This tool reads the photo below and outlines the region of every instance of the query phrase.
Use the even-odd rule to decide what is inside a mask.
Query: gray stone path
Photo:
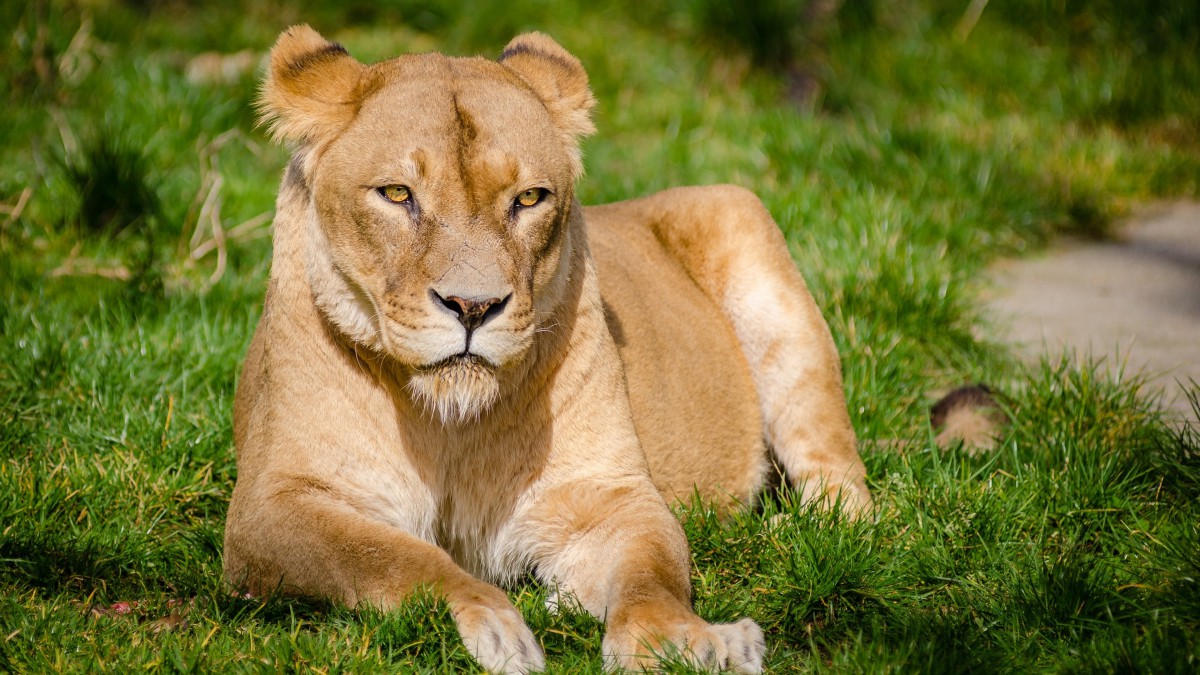
[[[1143,373],[1150,378],[1148,385],[1164,390],[1164,405],[1172,416],[1196,424],[1197,420],[1179,383],[1188,384],[1189,378],[1200,384],[1200,203],[1176,202],[1146,208],[1117,228],[1113,242],[1064,242],[1038,257],[1003,262],[992,271],[993,291],[987,300],[995,325],[1033,361],[1044,354],[1059,355],[1065,346],[1081,356],[1103,357],[1113,373],[1122,362],[1126,373]]]

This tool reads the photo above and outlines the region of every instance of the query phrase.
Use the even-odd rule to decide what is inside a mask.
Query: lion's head
[[[581,171],[579,138],[592,130],[589,114],[593,101],[581,63],[548,37],[536,33],[519,36],[506,47],[499,61],[426,54],[405,56],[366,66],[307,26],[297,26],[282,35],[273,49],[261,99],[262,117],[277,138],[295,143],[294,167],[308,194],[306,264],[317,306],[347,339],[389,357],[407,373],[409,391],[445,421],[460,420],[486,410],[495,400],[503,371],[521,362],[557,303],[568,273],[575,208],[574,184]]]

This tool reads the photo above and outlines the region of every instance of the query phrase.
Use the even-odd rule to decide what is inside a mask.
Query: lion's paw
[[[545,662],[542,650],[519,613],[512,607],[493,607],[482,605],[475,605],[461,608],[454,613],[459,632],[467,649],[483,668],[492,673],[514,674],[536,672],[544,669]]]
[[[730,624],[709,624],[695,616],[691,620],[675,621],[667,626],[650,627],[643,624],[625,629],[610,630],[604,641],[603,648],[606,668],[638,670],[654,667],[659,661],[668,660],[683,662],[696,669],[713,672],[727,670],[739,673],[761,673],[766,646],[762,629],[749,617]]]
[[[710,627],[721,636],[724,641],[728,655],[725,663],[719,666],[741,673],[761,673],[763,668],[763,660],[766,648],[764,633],[755,621],[748,618],[744,618],[737,622],[728,624],[714,624]]]

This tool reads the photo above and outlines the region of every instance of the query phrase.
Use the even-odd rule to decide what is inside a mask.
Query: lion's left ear
[[[581,138],[596,131],[589,114],[595,102],[589,87],[587,75],[580,61],[545,34],[534,32],[517,36],[506,46],[499,60],[529,85],[545,104],[553,120],[562,132],[565,144],[575,155],[577,176],[581,171],[581,163],[578,157],[578,145]]]

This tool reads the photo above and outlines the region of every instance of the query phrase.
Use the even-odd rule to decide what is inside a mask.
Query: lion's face
[[[429,55],[407,56],[366,68],[314,33],[295,30],[282,38],[272,54],[272,76],[264,91],[265,107],[282,135],[298,136],[310,201],[307,267],[319,307],[349,339],[390,356],[408,372],[410,391],[447,422],[486,410],[499,392],[498,377],[528,354],[535,334],[549,317],[566,280],[574,183],[578,173],[577,129],[567,129],[539,88],[538,71],[524,72],[520,65],[562,70],[564,62],[536,35],[530,47],[516,40],[506,53],[515,64]],[[303,79],[302,69],[329,69],[308,96],[338,101],[320,112],[340,119],[317,118],[320,128],[294,134],[296,112],[286,109],[289,79]],[[328,92],[329,82],[342,84],[338,92]]]
[[[570,164],[544,106],[526,87],[473,73],[454,82],[446,72],[450,60],[433,55],[370,97],[349,129],[330,144],[314,168],[311,181],[318,224],[333,265],[313,272],[343,276],[347,291],[332,299],[355,317],[349,326],[355,339],[374,346],[415,371],[409,385],[415,394],[444,413],[464,414],[484,408],[497,393],[495,370],[517,362],[529,349],[539,319],[535,307],[551,285],[560,266],[573,186]]]

